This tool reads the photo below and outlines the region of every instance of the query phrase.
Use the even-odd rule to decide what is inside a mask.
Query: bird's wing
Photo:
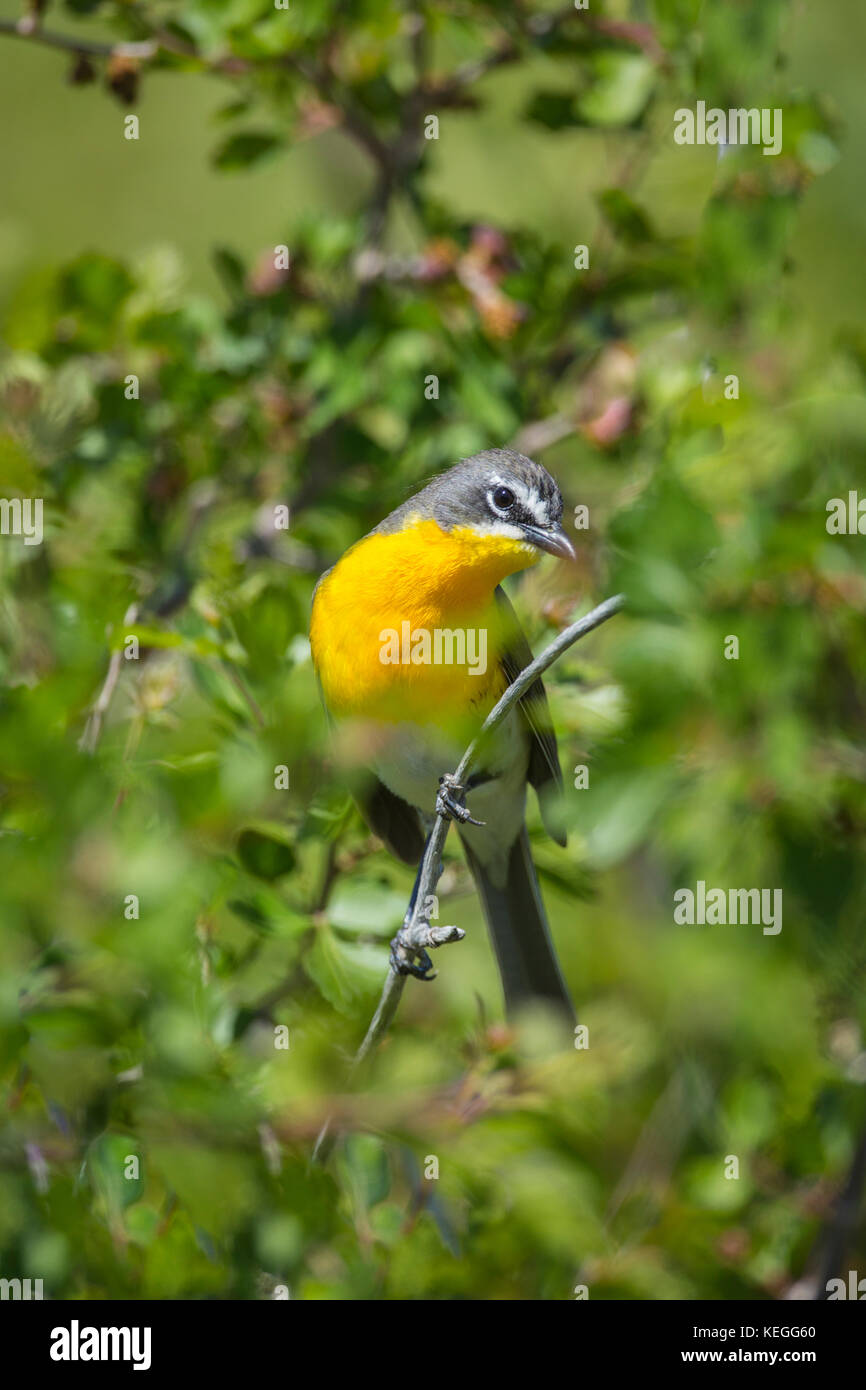
[[[426,837],[419,812],[376,778],[371,778],[369,789],[356,797],[359,808],[369,827],[383,840],[394,855],[407,864],[418,865],[424,850]]]
[[[528,689],[517,704],[531,736],[528,779],[538,795],[543,821],[548,832],[557,843],[564,846],[566,842],[565,834],[553,824],[545,804],[549,793],[561,791],[562,781],[557,745],[543,682],[539,677]],[[510,601],[502,588],[497,587],[496,596],[506,617],[507,631],[507,644],[501,655],[500,663],[509,685],[532,662],[533,656]]]
[[[393,854],[404,862],[415,865],[419,864],[426,842],[426,834],[419,812],[394,793],[372,773],[363,791],[354,791],[354,798],[362,816],[372,831],[382,839]],[[323,709],[330,729],[334,729],[334,720],[325,702],[318,674],[316,678]]]

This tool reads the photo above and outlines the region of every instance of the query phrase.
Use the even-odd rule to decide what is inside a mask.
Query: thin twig
[[[535,681],[576,642],[620,611],[626,599],[620,594],[607,600],[560,633],[541,655],[531,662],[508,687],[486,718],[478,735],[466,749],[454,774],[446,780],[454,787],[463,787],[469,770],[489,736],[504,720]],[[432,927],[424,915],[441,873],[443,851],[451,818],[437,807],[437,819],[426,845],[413,903],[408,910],[401,933],[394,943],[397,957],[410,960],[422,951],[463,939],[465,932],[457,926]],[[390,965],[375,1014],[350,1069],[350,1084],[388,1029],[396,1013],[407,976]],[[328,1119],[318,1137],[313,1156],[314,1161],[323,1162],[332,1148],[331,1125]]]
[[[826,1301],[831,1280],[843,1276],[842,1265],[860,1219],[863,1191],[866,1186],[866,1130],[862,1130],[856,1146],[848,1175],[836,1199],[807,1266],[808,1271],[789,1288],[783,1297],[787,1300],[800,1301]]]
[[[81,39],[74,36],[47,31],[39,27],[33,28],[14,21],[0,20],[0,35],[27,40],[40,45],[72,53],[98,57],[120,56],[142,60],[152,58],[163,44],[153,39],[136,42],[101,42]]]
[[[614,41],[638,48],[654,61],[661,63],[665,58],[665,52],[651,27],[646,24],[619,21],[593,15],[586,10],[576,10],[572,2],[555,11],[532,15],[516,35],[508,37],[497,46],[481,56],[462,65],[440,83],[436,90],[436,97],[445,102],[456,99],[482,77],[498,68],[519,61],[524,55],[527,47],[538,46],[572,20],[578,20],[584,28]]]
[[[121,57],[146,63],[164,52],[196,64],[207,72],[225,76],[241,76],[261,68],[281,68],[295,73],[314,88],[321,99],[337,106],[342,116],[342,127],[368,154],[381,170],[390,163],[390,148],[378,135],[372,124],[347,92],[337,88],[333,73],[325,69],[313,70],[300,58],[293,55],[279,55],[250,59],[232,55],[206,57],[194,46],[161,29],[154,30],[148,39],[139,41],[94,41],[45,30],[40,27],[31,28],[12,21],[0,20],[0,35],[24,40],[57,50],[99,58]]]
[[[266,726],[266,721],[263,712],[236,667],[229,661],[223,660],[221,664],[228,678],[238,693],[247,705],[257,726],[263,730]]]
[[[108,710],[122,669],[123,651],[119,646],[111,654],[108,671],[100,693],[93,705],[78,746],[81,752],[94,753],[98,743],[104,718]],[[139,611],[139,603],[132,603],[125,612],[123,620],[124,627],[134,624],[137,619]]]

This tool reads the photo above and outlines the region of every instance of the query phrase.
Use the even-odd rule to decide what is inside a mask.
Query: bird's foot
[[[470,814],[463,801],[465,790],[450,773],[439,777],[439,789],[437,793],[436,808],[437,814],[446,819],[454,819],[463,824],[467,823],[481,827],[485,822],[476,819]]]
[[[390,943],[390,965],[397,974],[410,975],[424,981],[430,981],[437,977],[427,947],[435,948],[464,938],[466,932],[455,925],[433,926],[423,919],[416,922],[406,921]]]
[[[404,926],[391,941],[389,956],[391,967],[398,974],[411,975],[418,979],[429,982],[437,976],[428,952],[423,948],[412,947],[407,941],[408,929]],[[418,960],[413,959],[418,955]]]

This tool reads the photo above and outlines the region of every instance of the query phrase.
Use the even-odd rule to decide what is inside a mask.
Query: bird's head
[[[554,555],[572,560],[576,558],[574,547],[562,528],[563,500],[558,486],[546,469],[525,455],[505,449],[492,449],[463,460],[435,479],[409,504],[419,515],[432,517],[445,532],[467,527],[474,532],[518,541]]]

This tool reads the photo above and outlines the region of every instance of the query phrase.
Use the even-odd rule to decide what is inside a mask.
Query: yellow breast
[[[313,657],[328,708],[335,714],[395,722],[406,720],[439,723],[486,711],[505,687],[498,660],[503,640],[502,617],[493,594],[498,583],[508,574],[535,563],[539,554],[526,542],[460,527],[447,533],[434,521],[417,518],[397,534],[374,533],[353,546],[319,585],[314,599],[310,633]]]

